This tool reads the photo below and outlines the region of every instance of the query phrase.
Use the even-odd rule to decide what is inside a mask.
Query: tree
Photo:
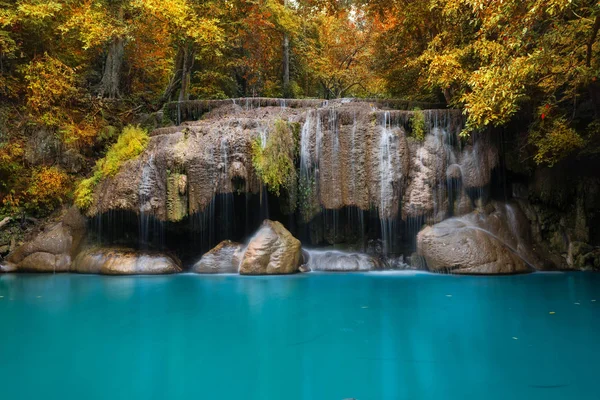
[[[192,71],[196,57],[202,57],[203,53],[217,51],[223,42],[222,30],[218,25],[218,21],[206,15],[210,9],[210,4],[200,4],[187,0],[170,0],[166,1],[156,0],[132,0],[132,6],[142,12],[154,17],[154,22],[163,25],[169,33],[173,45],[177,50],[171,79],[163,95],[163,101],[168,101],[179,87],[178,101],[188,100]]]

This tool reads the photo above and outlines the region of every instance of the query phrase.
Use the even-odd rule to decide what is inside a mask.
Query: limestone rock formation
[[[68,272],[73,258],[85,234],[86,228],[86,221],[76,208],[69,208],[59,220],[51,223],[22,246],[18,248],[8,256],[5,269],[30,272]],[[14,266],[9,267],[10,263]]]
[[[373,103],[334,101],[328,103],[309,101],[282,102],[275,108],[272,100],[254,99],[249,102],[203,102],[177,105],[176,114],[204,115],[202,120],[185,122],[176,127],[159,128],[152,132],[150,142],[141,157],[126,163],[117,175],[99,184],[94,195],[94,205],[87,211],[90,216],[110,210],[125,210],[150,213],[161,221],[179,221],[190,215],[205,212],[217,195],[237,192],[260,193],[261,183],[252,162],[252,144],[260,137],[265,141],[279,118],[299,128],[298,136],[300,155],[299,186],[301,220],[308,222],[323,209],[338,210],[344,207],[355,207],[361,210],[377,208],[381,219],[433,217],[435,222],[444,219],[447,208],[448,180],[453,180],[461,189],[482,188],[490,182],[492,169],[499,163],[496,148],[485,135],[473,135],[472,141],[463,146],[458,138],[464,120],[460,110],[424,110],[425,137],[422,142],[410,137],[410,123],[416,112],[374,108]]]
[[[312,271],[324,271],[341,272],[364,271],[380,270],[384,268],[384,263],[378,258],[362,253],[350,253],[338,251],[309,250],[308,252],[308,261],[304,264]]]
[[[424,229],[418,234],[417,241],[418,255],[423,256],[426,261],[428,269],[437,272],[445,272],[463,274],[507,274],[532,272],[539,263],[537,256],[532,250],[527,231],[528,225],[519,210],[515,209],[514,205],[494,203],[488,210],[479,210],[460,218],[452,218]]]
[[[146,252],[123,248],[91,248],[82,251],[78,254],[73,263],[71,270],[73,272],[89,274],[124,275],[141,275],[170,274],[177,273],[182,271],[179,261],[172,256],[164,254],[151,252]]]
[[[239,272],[246,275],[281,274],[288,274],[298,272],[302,256],[301,245],[300,241],[292,236],[290,232],[285,229],[281,223],[275,221],[265,220],[263,224],[250,241],[243,256]]]
[[[244,250],[244,246],[242,244],[233,242],[229,240],[225,240],[220,243],[214,248],[202,256],[202,258],[191,268],[192,272],[204,274],[217,273],[238,273]]]

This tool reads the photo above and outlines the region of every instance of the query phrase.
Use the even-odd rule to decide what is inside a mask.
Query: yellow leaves
[[[535,146],[537,149],[534,159],[537,164],[544,164],[552,166],[560,160],[574,151],[582,148],[585,144],[584,140],[573,128],[569,127],[567,120],[561,116],[553,116],[544,113],[551,113],[552,109],[541,108],[539,112],[541,121],[533,125],[529,137],[529,143]]]
[[[21,1],[18,3],[17,10],[21,17],[30,19],[32,22],[37,23],[42,22],[43,19],[56,16],[62,9],[62,5],[59,1],[39,0],[29,0],[27,1]]]
[[[97,161],[92,177],[82,180],[77,186],[75,193],[75,205],[81,209],[85,209],[92,205],[93,199],[93,192],[95,187],[102,179],[116,175],[123,164],[127,161],[135,158],[144,151],[149,141],[149,137],[147,131],[139,127],[130,125],[124,128],[116,143],[111,146],[104,158]]]
[[[179,35],[182,40],[189,39],[200,45],[214,45],[223,42],[222,30],[219,28],[217,19],[206,18],[200,15],[188,0],[132,0],[132,6],[147,13],[154,16],[159,23],[167,25],[173,34]]]
[[[27,85],[27,105],[30,113],[36,121],[42,124],[53,127],[60,126],[62,122],[66,119],[66,109],[70,102],[74,100],[77,94],[76,81],[76,73],[74,69],[67,66],[57,59],[45,54],[43,57],[35,59],[24,68],[24,75]]]
[[[63,202],[70,190],[70,179],[64,171],[56,167],[43,167],[34,171],[32,177],[29,188],[27,191],[27,196],[29,200],[29,206],[37,209],[41,207],[49,209],[55,207]]]
[[[70,18],[64,23],[57,28],[64,33],[75,31],[79,32],[79,39],[83,44],[83,49],[86,50],[96,46],[103,45],[114,37],[122,37],[126,36],[129,30],[124,21],[120,20],[117,16],[112,14],[108,8],[96,2],[89,0],[80,4],[76,4],[70,11]]]
[[[147,131],[141,128],[132,126],[126,126],[116,142],[108,151],[104,159],[99,162],[97,166],[104,177],[113,176],[119,171],[122,164],[126,161],[136,157],[145,149],[149,139]]]

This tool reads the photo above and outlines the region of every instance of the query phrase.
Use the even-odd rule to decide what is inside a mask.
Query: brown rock
[[[214,248],[202,256],[202,257],[192,268],[192,272],[205,274],[216,273],[238,273],[241,260],[243,256],[244,246],[241,244],[233,242],[229,240],[225,240],[220,243]]]
[[[19,263],[18,267],[19,271],[32,272],[68,272],[71,264],[71,257],[67,254],[60,254],[56,255],[51,253],[43,252],[36,252],[26,257]]]
[[[6,262],[0,262],[0,273],[4,273],[15,272],[17,271],[17,267],[14,263]]]
[[[121,275],[142,275],[169,274],[181,272],[180,262],[173,257],[165,254],[150,252],[139,251],[123,248],[92,248],[83,251],[77,256],[73,263],[71,270],[73,272],[92,274]]]
[[[301,245],[300,241],[292,236],[290,232],[285,229],[281,223],[268,220],[265,220],[260,228],[251,240],[243,257],[240,267],[240,274],[252,275],[271,274],[288,274],[297,272],[301,261]]]
[[[519,227],[507,226],[512,222],[501,208],[488,215],[475,212],[460,218],[452,218],[424,229],[417,235],[417,243],[418,255],[424,257],[429,270],[437,272],[447,272],[463,274],[509,274],[530,272],[534,270],[533,266],[537,259],[529,247],[525,233],[519,231]]]
[[[18,271],[41,272],[65,272],[69,270],[71,262],[85,234],[86,221],[76,208],[72,207],[64,213],[60,220],[44,227],[42,231],[37,234],[23,245],[17,248],[8,256],[7,261],[17,265]]]

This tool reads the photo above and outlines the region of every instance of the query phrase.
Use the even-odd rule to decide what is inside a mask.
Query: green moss
[[[75,192],[75,205],[81,209],[86,209],[90,207],[93,201],[93,193],[96,186],[102,179],[116,175],[125,161],[133,159],[143,152],[149,141],[149,137],[147,131],[139,127],[133,126],[127,126],[123,130],[116,143],[111,146],[103,159],[97,160],[92,177],[82,180],[79,184]]]
[[[284,120],[277,120],[264,145],[259,137],[252,143],[252,159],[253,165],[258,175],[262,181],[273,194],[280,195],[281,188],[289,191],[296,182],[296,172],[294,164],[294,159],[297,152],[297,140],[295,140],[293,125]]]
[[[413,115],[409,122],[410,126],[410,136],[419,141],[423,141],[426,135],[425,122],[425,116],[423,112],[419,108],[415,108]]]

